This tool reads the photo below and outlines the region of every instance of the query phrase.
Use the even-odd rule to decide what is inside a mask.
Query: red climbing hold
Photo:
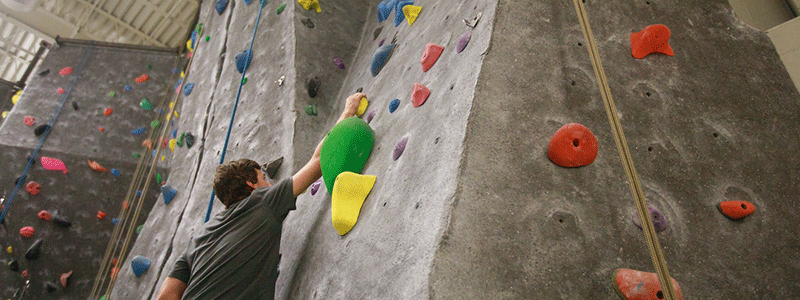
[[[128,209],[129,206],[129,202],[127,201],[123,201],[123,209]]]
[[[43,220],[51,220],[51,216],[47,211],[43,210],[38,213],[38,217]]]
[[[60,94],[64,94],[65,92],[65,90],[61,87],[60,86],[57,90],[57,93]]]
[[[98,211],[97,216],[97,218],[102,220],[107,214],[101,211]]]
[[[430,94],[430,90],[426,87],[423,85],[419,83],[415,83],[413,86],[412,91],[412,101],[413,107],[418,107],[422,105],[426,100]]]
[[[113,259],[112,262],[112,263],[115,267],[117,264],[117,259]]]
[[[62,274],[60,278],[60,282],[63,287],[66,288],[69,283],[69,280],[71,276],[73,273],[73,271],[68,271],[70,272],[64,273]]]
[[[107,170],[98,163],[94,161],[88,160],[87,159],[87,164],[94,170],[100,172],[107,172]]]
[[[153,150],[152,141],[149,139],[147,139],[143,141],[142,145],[146,147],[150,150]]]
[[[62,69],[59,72],[60,75],[68,75],[72,73],[73,69],[70,67],[66,67]]]
[[[36,195],[40,192],[41,188],[41,186],[37,183],[33,181],[29,181],[26,186],[26,190],[32,195]]]
[[[110,277],[113,281],[116,278],[119,272],[119,268],[115,267],[113,267],[110,274]]]
[[[717,207],[722,214],[731,219],[734,220],[740,219],[749,216],[755,212],[755,206],[751,203],[747,201],[725,201],[718,203]]]
[[[563,167],[578,167],[591,164],[597,156],[598,146],[596,138],[590,130],[581,124],[571,123],[563,126],[555,133],[550,142],[548,148],[548,157],[556,164]]]
[[[100,127],[99,130],[100,131],[104,131],[104,127]]]
[[[423,55],[421,59],[422,68],[423,72],[427,72],[435,63],[443,51],[444,47],[440,45],[432,43],[428,43],[425,48]]]
[[[28,126],[33,126],[35,124],[36,120],[36,119],[31,116],[25,116],[24,119],[24,124]]]
[[[631,42],[632,56],[635,58],[640,59],[652,53],[662,53],[671,56],[675,55],[668,42],[671,32],[667,26],[660,24],[656,24],[648,26],[640,32],[634,33],[631,34]]]
[[[32,237],[34,233],[34,228],[30,226],[27,226],[20,229],[20,235],[27,238]]]
[[[110,116],[112,114],[113,110],[112,108],[108,108],[104,111],[104,115],[106,116]]]
[[[628,269],[616,269],[613,274],[612,278],[616,292],[625,300],[651,300],[664,299],[663,293],[658,278],[657,274],[653,273],[644,272]],[[676,300],[683,300],[682,293],[679,284],[674,278],[670,278],[675,292]]]
[[[23,270],[22,275],[23,277],[27,278],[29,275],[27,270]]]
[[[135,79],[135,82],[140,83],[142,83],[148,80],[149,78],[150,77],[146,74],[143,74]]]

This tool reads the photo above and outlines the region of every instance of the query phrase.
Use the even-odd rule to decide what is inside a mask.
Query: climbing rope
[[[623,166],[630,183],[631,190],[637,209],[653,263],[661,285],[664,299],[669,300],[677,299],[661,248],[647,206],[646,200],[628,148],[624,134],[601,61],[594,37],[592,33],[586,12],[581,0],[573,0],[584,36],[587,42],[588,50],[612,131]]]
[[[242,75],[239,84],[237,95],[232,112],[228,129],[219,164],[223,164],[230,136],[233,126],[234,120],[241,94],[242,87],[244,83],[245,78],[248,67],[245,67],[242,71]],[[260,6],[258,15],[253,33],[248,51],[250,53],[252,53],[253,44],[255,39],[261,16],[262,10],[265,5],[267,0],[260,0]],[[212,210],[215,196],[215,193],[212,188],[212,191],[206,215],[205,216],[204,223],[208,221]],[[246,58],[245,66],[249,66],[252,58]]]

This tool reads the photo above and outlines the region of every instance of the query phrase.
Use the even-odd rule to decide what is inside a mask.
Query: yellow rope
[[[642,222],[643,231],[650,251],[650,255],[660,282],[664,299],[668,300],[677,299],[661,248],[647,207],[646,200],[628,148],[624,134],[599,55],[594,37],[591,30],[586,12],[581,0],[573,0],[587,45],[588,50],[604,103],[607,114],[623,166],[630,183],[630,187],[634,201],[637,207],[638,214]]]

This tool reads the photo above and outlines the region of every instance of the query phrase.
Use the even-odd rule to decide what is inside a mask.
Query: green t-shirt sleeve
[[[266,205],[269,209],[273,211],[280,221],[284,220],[290,211],[296,209],[296,198],[293,193],[293,181],[291,177],[282,181],[276,185],[270,188],[265,197]]]
[[[179,280],[187,284],[188,284],[190,278],[191,270],[190,266],[186,258],[186,254],[184,252],[175,263],[172,270],[168,276]]]

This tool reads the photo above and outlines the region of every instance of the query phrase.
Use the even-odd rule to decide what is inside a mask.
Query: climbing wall
[[[167,78],[179,75],[171,73],[178,59],[174,53],[146,51],[62,43],[59,48],[53,49],[41,63],[32,77],[19,100],[0,129],[0,146],[2,154],[0,180],[5,205],[11,204],[2,226],[2,261],[6,266],[0,274],[0,296],[15,299],[15,293],[24,294],[21,299],[86,299],[94,283],[115,227],[125,224],[134,228],[144,223],[160,192],[159,185],[154,177],[140,200],[131,198],[127,205],[132,210],[141,205],[142,214],[134,220],[123,221],[120,217],[140,160],[150,163],[151,153],[141,145],[152,131],[149,123],[158,118],[162,100],[170,93],[172,85]],[[48,122],[63,99],[65,103],[40,151],[12,202],[11,195],[15,187],[15,180],[23,174],[31,155],[37,147],[40,139],[34,133],[35,128]],[[46,170],[42,163],[42,157],[54,158],[63,162],[69,172]],[[163,162],[159,159],[154,175],[165,179],[169,173],[166,157]],[[26,259],[26,253],[38,240],[42,241],[38,258],[32,260]],[[146,96],[156,109],[143,110],[139,104]],[[25,188],[29,181],[40,187],[35,196]],[[71,271],[71,276],[66,287],[61,285],[60,276]],[[106,172],[95,171],[86,160],[96,161]],[[146,132],[136,137],[130,130],[146,126]],[[148,73],[150,80],[136,84],[135,78]],[[23,227],[33,227],[31,237],[23,236]],[[66,66],[74,69],[70,74],[59,75]],[[36,120],[30,127],[25,123],[26,115]],[[15,260],[19,271],[13,271],[8,264]],[[24,270],[31,282],[25,290]],[[104,115],[107,108],[114,109],[110,115]],[[70,223],[66,228],[57,218]],[[131,85],[131,91],[125,91],[124,85]],[[58,88],[64,88],[65,94],[58,94]],[[118,241],[117,246],[122,247],[125,241]],[[48,284],[53,290],[48,293]]]
[[[619,116],[648,204],[666,218],[667,228],[657,234],[671,275],[680,285],[685,299],[793,299],[800,295],[800,259],[798,255],[797,148],[800,139],[791,133],[798,123],[798,95],[766,35],[736,20],[727,1],[639,1],[617,2],[586,0],[585,6]],[[633,224],[635,207],[608,120],[573,1],[500,1],[490,55],[486,56],[476,98],[470,118],[457,201],[447,233],[436,256],[431,283],[434,298],[617,299],[611,275],[617,267],[655,272],[642,231]],[[561,168],[547,160],[548,143],[555,132],[566,123],[582,123],[596,135],[600,147],[595,161],[590,165],[575,169]],[[672,32],[669,41],[675,55],[653,54],[638,60],[631,56],[630,35],[652,24],[666,24]],[[717,202],[742,199],[756,205],[755,213],[739,221],[730,220],[716,209]]]

